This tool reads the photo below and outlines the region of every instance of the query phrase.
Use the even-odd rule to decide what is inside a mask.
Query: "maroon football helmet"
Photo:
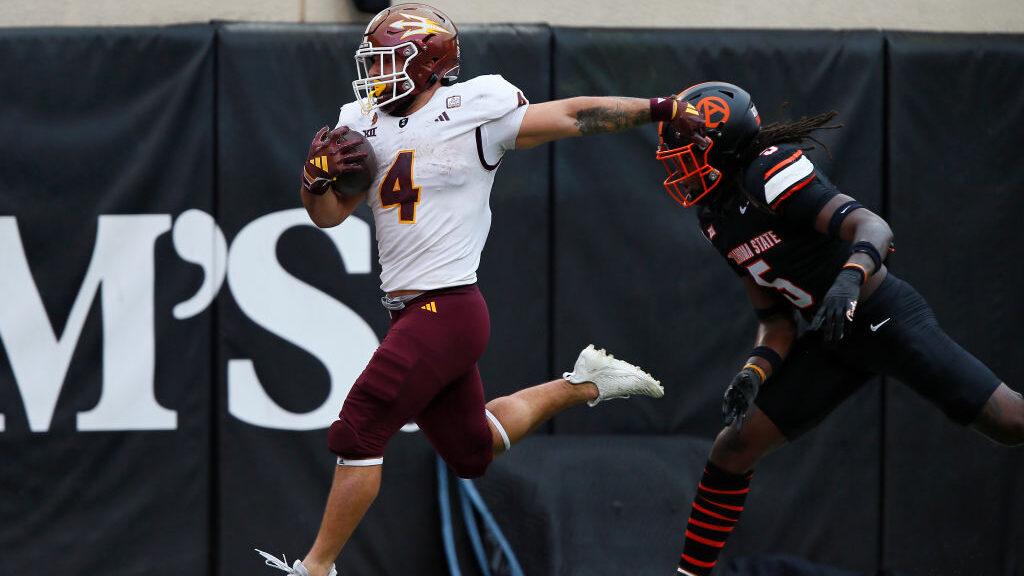
[[[378,13],[368,24],[363,35],[363,40],[355,54],[358,78],[352,83],[355,94],[365,115],[378,108],[386,112],[393,112],[406,107],[414,96],[428,89],[438,82],[446,86],[456,82],[460,65],[460,52],[457,27],[443,12],[424,4],[409,3],[392,6]]]

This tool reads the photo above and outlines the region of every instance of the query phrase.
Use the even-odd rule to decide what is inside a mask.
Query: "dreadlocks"
[[[770,146],[782,144],[800,144],[808,140],[818,143],[831,156],[827,146],[811,134],[820,129],[840,129],[843,124],[825,125],[839,114],[836,110],[809,117],[805,116],[794,122],[776,122],[762,127],[748,145],[740,156],[740,165],[745,166],[763,150]],[[710,210],[717,212],[730,210],[742,197],[742,172],[738,170],[727,173],[727,179],[723,181],[716,193],[706,204]],[[805,150],[812,150],[815,146],[805,146]]]
[[[787,123],[777,122],[762,127],[747,149],[749,153],[755,154],[770,146],[782,144],[801,144],[808,139],[822,146],[831,158],[830,153],[826,145],[811,134],[820,129],[840,129],[844,124],[825,125],[839,114],[836,110],[825,113],[819,114],[809,118],[805,116],[796,121]],[[812,150],[815,146],[808,146],[805,150]]]

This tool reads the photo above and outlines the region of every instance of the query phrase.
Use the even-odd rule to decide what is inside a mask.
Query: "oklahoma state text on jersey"
[[[822,208],[838,191],[795,145],[781,145],[766,148],[744,169],[743,180],[747,198],[720,214],[703,205],[699,213],[699,223],[704,235],[739,275],[749,274],[759,285],[776,289],[808,318],[832,284],[839,269],[848,258],[849,245],[814,230],[815,218]]]

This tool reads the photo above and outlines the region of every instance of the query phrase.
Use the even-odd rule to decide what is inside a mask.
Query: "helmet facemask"
[[[368,114],[378,108],[390,114],[400,114],[411,106],[417,95],[430,89],[439,83],[445,87],[456,83],[460,66],[460,53],[457,28],[449,18],[435,8],[422,4],[408,3],[389,7],[377,14],[366,27],[362,42],[355,54],[357,77],[352,86],[363,113]]]
[[[680,147],[671,148],[664,135],[665,130],[675,130],[666,123],[662,123],[661,130],[662,134],[655,157],[662,162],[669,174],[663,183],[672,198],[685,207],[691,206],[702,200],[721,180],[721,173],[708,163],[708,155],[715,144],[711,141],[703,150],[693,143]]]
[[[696,84],[676,96],[694,107],[704,116],[710,145],[703,149],[681,140],[671,124],[662,122],[659,131],[659,145],[655,156],[664,163],[669,174],[664,184],[671,196],[685,207],[702,201],[728,174],[730,178],[742,169],[747,151],[759,133],[761,121],[749,93],[735,85],[718,81]]]
[[[416,86],[406,69],[420,51],[412,41],[395,46],[374,47],[369,41],[361,44],[355,54],[358,78],[352,83],[355,94],[363,114],[368,114],[375,108],[387,109],[396,106],[398,101],[414,92]],[[378,74],[371,74],[374,62],[379,60]]]

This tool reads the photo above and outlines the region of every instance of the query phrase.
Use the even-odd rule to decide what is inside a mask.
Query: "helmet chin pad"
[[[714,145],[713,141],[703,149],[692,143],[678,148],[669,148],[663,138],[656,152],[656,158],[662,162],[668,172],[668,176],[663,183],[666,189],[673,198],[684,207],[692,206],[702,200],[722,179],[722,173],[708,164],[707,156]]]

